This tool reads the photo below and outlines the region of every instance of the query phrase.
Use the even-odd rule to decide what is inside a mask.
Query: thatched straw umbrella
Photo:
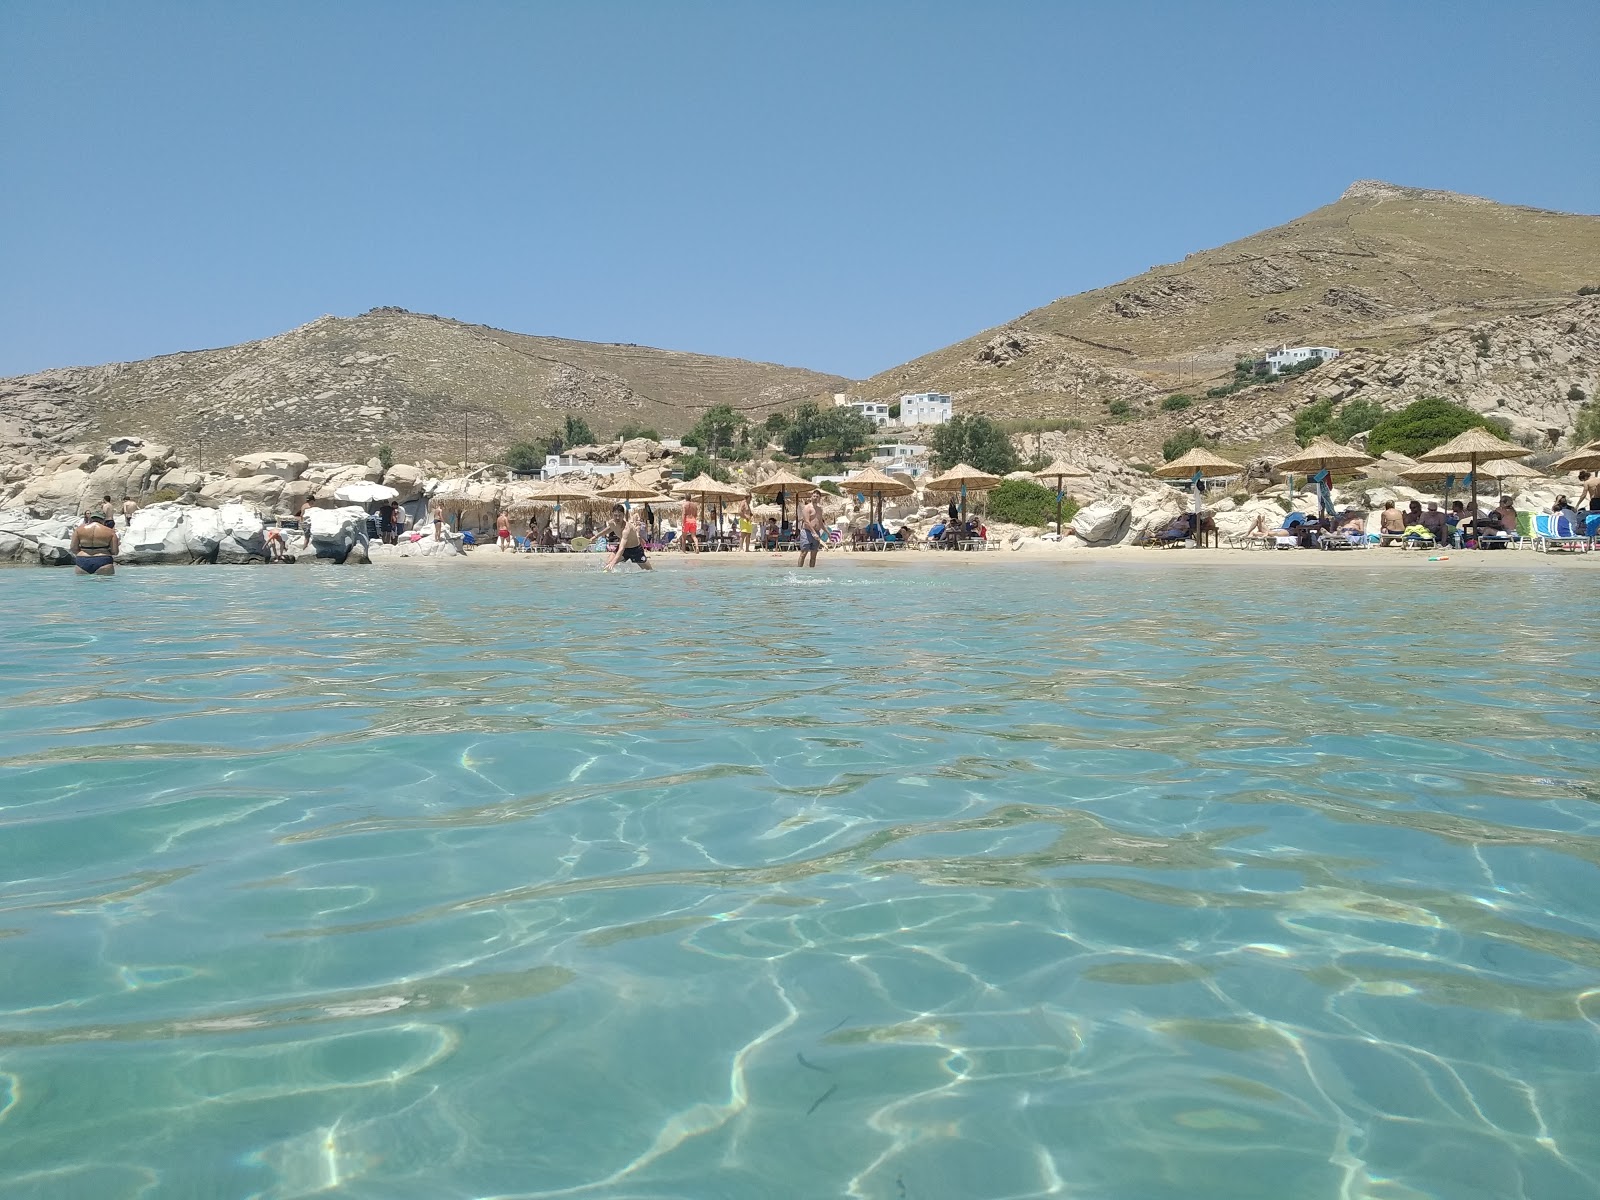
[[[888,496],[905,496],[913,493],[915,489],[910,485],[893,478],[874,467],[869,466],[844,480],[843,487],[860,495],[866,496],[875,503],[877,511],[874,521],[882,528],[882,500]]]
[[[967,463],[959,463],[954,467],[924,484],[924,490],[939,493],[959,493],[961,519],[966,520],[966,498],[969,491],[986,492],[998,486],[1002,481],[1000,477],[981,471]]]
[[[717,500],[719,509],[728,498],[746,498],[750,494],[744,489],[720,482],[705,472],[694,479],[675,484],[672,491],[681,496],[699,499],[702,517],[711,499]],[[696,552],[700,551],[703,529],[697,529]]]
[[[780,522],[786,521],[786,510],[787,498],[790,493],[799,494],[811,490],[814,486],[811,482],[784,468],[752,485],[750,489],[752,494],[759,497],[780,498]]]
[[[1194,519],[1192,532],[1198,540],[1201,508],[1201,480],[1244,474],[1245,467],[1223,458],[1202,447],[1197,447],[1154,471],[1155,477],[1167,479],[1190,479],[1193,490],[1192,512]]]
[[[1058,535],[1062,532],[1062,516],[1064,489],[1064,481],[1070,478],[1091,478],[1091,473],[1086,469],[1058,458],[1042,470],[1033,472],[1033,477],[1043,482],[1053,482],[1056,493],[1057,511],[1055,528]]]
[[[1372,464],[1376,460],[1371,456],[1320,435],[1299,452],[1277,462],[1274,469],[1284,474],[1306,474],[1317,486],[1320,515],[1329,516],[1332,509],[1331,483],[1335,473],[1352,473],[1358,468]]]
[[[1418,457],[1424,462],[1449,463],[1465,459],[1471,468],[1468,475],[1471,499],[1471,517],[1475,524],[1477,519],[1477,473],[1480,463],[1491,460],[1524,458],[1533,453],[1528,448],[1508,442],[1481,428],[1468,430],[1441,446]]]

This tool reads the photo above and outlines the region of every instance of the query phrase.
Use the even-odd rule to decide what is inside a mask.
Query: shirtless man
[[[130,496],[124,495],[121,504],[125,530],[131,526],[132,517],[138,510],[140,506]]]
[[[1385,502],[1380,515],[1380,546],[1387,546],[1393,541],[1400,541],[1405,528],[1405,518],[1396,507],[1393,499]]]
[[[115,509],[110,494],[104,494],[101,509],[102,514],[106,519],[114,524]]]
[[[1600,472],[1592,475],[1587,471],[1580,471],[1577,476],[1582,489],[1578,506],[1592,512],[1600,511]]]
[[[622,561],[633,562],[645,571],[653,569],[644,552],[640,527],[640,513],[636,510],[629,515],[621,504],[613,507],[613,524],[620,523],[621,527],[616,539],[614,548],[604,569],[609,572]]]
[[[431,517],[434,529],[434,540],[438,542],[444,540],[443,530],[444,514],[442,503],[435,503],[431,510]]]
[[[298,516],[303,539],[302,548],[309,547],[311,542],[310,515],[314,506],[308,499],[302,504]]]
[[[813,491],[807,498],[801,507],[799,537],[799,567],[806,567],[809,555],[809,565],[814,569],[821,544],[821,491]]]
[[[697,539],[698,529],[699,505],[692,499],[684,500],[681,546],[685,552],[698,549]]]
[[[496,521],[496,538],[501,553],[512,548],[512,538],[509,514],[503,510],[498,513]]]

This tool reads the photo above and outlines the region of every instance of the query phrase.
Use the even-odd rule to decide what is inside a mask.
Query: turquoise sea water
[[[1600,752],[1594,709],[1600,664],[1584,575],[1073,566],[740,568],[618,575],[533,561],[512,569],[131,569],[108,581],[9,571],[0,693],[0,1197],[19,1198],[578,1197],[1195,1200],[1579,1200],[1600,1195]]]

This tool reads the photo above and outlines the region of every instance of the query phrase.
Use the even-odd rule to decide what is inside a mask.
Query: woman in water
[[[70,550],[74,559],[76,573],[86,575],[114,575],[114,556],[119,552],[119,539],[111,519],[100,512],[91,510],[71,535]]]

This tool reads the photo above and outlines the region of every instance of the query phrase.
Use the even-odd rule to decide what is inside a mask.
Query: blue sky
[[[272,335],[315,318],[390,304],[531,333],[646,344],[789,363],[862,378],[1044,304],[1287,220],[1335,199],[1353,178],[1374,177],[1562,210],[1600,212],[1600,103],[1594,91],[1600,3],[1427,3],[991,3],[402,2],[147,3],[7,0],[0,7],[0,147],[6,167],[0,183],[0,375],[215,346]]]

